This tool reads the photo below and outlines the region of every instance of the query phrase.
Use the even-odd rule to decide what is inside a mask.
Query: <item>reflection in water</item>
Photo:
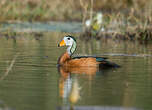
[[[63,76],[66,77],[67,75],[67,73],[71,73],[80,74],[95,75],[98,70],[98,68],[96,67],[72,67],[60,66],[59,68],[60,74],[61,72]]]
[[[98,70],[98,68],[94,67],[73,67],[59,66],[58,69],[59,73],[60,71],[61,76],[59,82],[59,92],[60,96],[63,100],[63,103],[68,104],[69,100],[71,104],[75,104],[80,98],[80,88],[82,87],[79,87],[78,80],[76,76],[74,77],[76,78],[71,77],[72,72],[74,74],[84,74],[88,75],[92,77],[94,75],[95,75]]]
[[[88,79],[90,80],[88,81],[92,81],[92,79],[95,75],[100,74],[107,74],[106,72],[109,70],[99,70],[99,68],[95,67],[69,67],[59,66],[58,68],[58,72],[59,70],[61,77],[60,75],[59,86],[59,91],[60,97],[64,100],[62,100],[63,105],[66,105],[70,103],[70,107],[72,107],[69,109],[73,109],[74,105],[79,102],[80,99],[83,99],[83,97],[79,94],[83,93],[82,89],[84,85],[80,85],[79,82],[78,75],[83,75],[81,74],[89,76]],[[89,82],[89,83],[90,85],[91,83]]]
[[[90,87],[95,79],[93,78],[96,76],[98,76],[98,74],[103,75],[101,76],[107,76],[109,72],[111,72],[116,69],[102,70],[98,70],[98,68],[92,67],[93,68],[83,67],[79,68],[75,67],[67,67],[59,66],[58,69],[59,73],[60,71],[59,89],[60,98],[62,99],[62,106],[56,109],[59,110],[77,110],[81,109],[82,110],[86,110],[90,109],[90,110],[94,109],[99,110],[106,110],[104,109],[112,110],[116,110],[120,109],[125,110],[138,110],[138,108],[132,108],[128,106],[121,107],[111,106],[106,106],[102,105],[98,106],[76,106],[80,103],[82,103],[83,99],[87,97],[82,97],[85,96],[81,94],[85,93],[86,95],[86,92],[82,89],[88,87],[89,91],[89,93],[93,93],[93,87],[90,88]],[[79,76],[82,75],[89,76],[89,77],[86,77],[89,79],[89,83],[86,79],[85,82],[89,85],[87,86],[83,84],[85,83],[81,84],[80,83]],[[102,85],[100,86],[104,89],[102,86]],[[91,77],[91,81],[90,78],[90,77]],[[104,93],[103,96],[104,98]],[[103,77],[105,78],[107,77]],[[102,97],[102,94],[101,95]]]
[[[59,68],[58,68],[61,75],[59,82],[59,90],[60,96],[63,100],[63,103],[68,104],[69,100],[71,104],[75,104],[80,98],[80,87],[78,83],[78,80],[76,76],[75,77],[71,77],[71,73],[73,73],[66,70],[60,66]]]
[[[71,90],[72,84],[72,79],[69,77],[68,76],[66,80],[64,77],[61,77],[59,82],[59,86],[60,92],[59,90],[60,96],[60,97],[64,99],[64,102],[66,102],[69,94]]]
[[[72,104],[75,104],[80,98],[80,89],[81,89],[78,83],[78,79],[76,77],[73,82],[71,91],[69,99]]]
[[[13,108],[8,107],[8,105],[2,100],[0,100],[0,110],[16,110]]]
[[[69,76],[69,78],[68,76],[66,80],[64,77],[60,77],[59,86],[59,92],[60,96],[63,100],[64,105],[65,104],[68,104],[69,101],[72,105],[73,104],[77,103],[80,98],[80,88],[81,88],[78,83],[78,79],[76,78],[77,77],[73,78]]]

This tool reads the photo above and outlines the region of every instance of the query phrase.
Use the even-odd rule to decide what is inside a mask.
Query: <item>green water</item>
[[[86,110],[93,109],[102,110],[106,109],[111,110],[115,109],[146,110],[151,110],[152,108],[152,56],[147,57],[143,55],[152,55],[152,44],[144,45],[134,42],[123,42],[108,40],[105,41],[101,40],[93,40],[87,41],[77,39],[78,44],[78,48],[75,54],[84,55],[97,55],[106,54],[110,61],[116,62],[118,64],[122,66],[122,67],[115,70],[101,71],[96,73],[92,75],[82,74],[70,74],[65,78],[58,72],[57,65],[57,61],[59,57],[66,49],[57,47],[58,43],[66,33],[48,33],[38,40],[33,37],[29,36],[25,37],[20,36],[16,38],[16,42],[12,39],[7,39],[4,37],[0,37],[0,106],[2,109],[25,110],[63,110],[72,109],[81,110],[85,109]],[[76,101],[73,105],[69,99],[74,84],[77,84],[76,89],[78,96]],[[131,56],[120,55],[114,56],[110,54],[127,54]],[[138,56],[134,56],[135,53]]]

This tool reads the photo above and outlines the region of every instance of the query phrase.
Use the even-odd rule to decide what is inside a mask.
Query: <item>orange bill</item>
[[[59,48],[61,46],[65,46],[66,44],[64,40],[62,40],[59,45]]]

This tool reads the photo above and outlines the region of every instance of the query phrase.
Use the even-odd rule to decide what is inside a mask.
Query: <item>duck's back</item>
[[[91,66],[95,67],[99,65],[100,62],[98,62],[97,63],[96,58],[90,57],[86,58],[74,58],[68,61],[67,64],[69,66],[75,66],[73,67],[84,66],[91,67]]]
[[[80,56],[76,57],[72,58],[73,59],[69,61],[69,65],[84,66],[99,66],[99,68],[113,68],[120,67],[120,66],[112,62],[110,62],[106,60],[107,58],[106,57],[102,57],[90,56]]]

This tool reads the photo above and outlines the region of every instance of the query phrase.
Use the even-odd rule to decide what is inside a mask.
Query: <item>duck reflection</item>
[[[74,103],[75,105],[76,101],[77,103],[80,98],[80,93],[81,87],[79,85],[78,80],[76,77],[73,81],[71,90],[69,98],[69,100],[73,105]]]
[[[61,76],[59,82],[59,92],[60,96],[63,100],[64,105],[65,104],[68,104],[69,103],[73,105],[74,104],[78,102],[80,98],[80,89],[81,91],[80,87],[81,88],[78,81],[77,76],[75,76],[71,77],[71,73],[64,70],[64,68],[60,67],[59,69]]]
[[[80,96],[81,88],[83,88],[79,85],[79,81],[77,77],[78,75],[83,74],[88,77],[91,82],[93,77],[94,79],[94,76],[98,74],[102,74],[107,73],[106,71],[108,70],[100,70],[99,68],[95,67],[71,67],[63,66],[59,66],[58,69],[59,72],[61,76],[60,75],[59,84],[59,91],[60,97],[61,97],[63,102],[61,103],[65,104],[69,104],[70,103],[72,105],[76,104],[80,99],[81,95]]]
[[[95,75],[97,71],[100,71],[98,67],[83,67],[85,66],[79,67],[73,67],[63,66],[59,66],[58,68],[60,73],[62,76],[63,77],[67,77],[68,75],[72,73],[75,74],[82,74],[91,75]]]

